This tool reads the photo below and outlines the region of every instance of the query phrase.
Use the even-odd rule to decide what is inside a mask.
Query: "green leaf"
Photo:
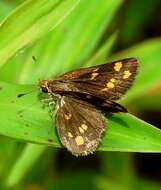
[[[117,35],[118,33],[116,32],[112,34],[105,42],[96,52],[89,60],[87,63],[86,65],[85,63],[85,67],[89,67],[94,65],[98,65],[100,62],[100,64],[105,62],[110,53],[110,51],[112,48],[116,40]]]
[[[102,163],[102,167],[103,173],[104,173],[109,177],[107,178],[116,179],[117,182],[121,182],[122,183],[127,185],[125,186],[129,186],[129,189],[132,189],[133,182],[132,184],[133,179],[135,179],[135,168],[133,164],[133,153],[117,152],[110,152],[110,154],[102,151],[98,154],[101,156]],[[118,169],[119,167],[119,171],[118,173]]]
[[[46,109],[46,108],[42,109],[43,103],[39,100],[37,91],[35,87],[36,86],[26,85],[22,86],[20,85],[16,85],[4,83],[2,83],[4,82],[0,83],[0,90],[1,102],[2,108],[1,106],[0,112],[2,113],[1,117],[2,121],[2,125],[1,129],[5,129],[0,132],[0,134],[19,139],[24,140],[35,142],[45,143],[46,141],[50,141],[51,139],[44,139],[49,135],[47,134],[51,132],[53,138],[53,134],[55,140],[56,136],[54,132],[52,123],[50,115]],[[40,134],[37,133],[38,128],[39,128],[41,132],[42,126],[45,126],[45,133],[40,135]],[[58,145],[57,140],[54,145]],[[12,127],[9,130],[8,126]],[[31,131],[27,129],[31,129],[33,130]],[[31,135],[33,139],[30,139]],[[22,95],[25,94],[24,96]]]
[[[114,115],[108,119],[110,119],[108,127],[109,127],[109,131],[107,128],[107,134],[104,138],[102,144],[101,150],[121,151],[128,152],[161,152],[161,130],[160,130],[145,122],[128,113],[128,114],[121,113],[119,114],[112,114]]]
[[[0,104],[1,110],[0,108],[1,123],[0,134],[29,142],[37,143],[54,146],[55,147],[60,147],[60,145],[53,122],[47,109],[42,109],[42,103],[38,98],[38,92],[34,86],[28,85],[15,85],[1,82],[0,85],[1,88],[0,93],[0,97],[1,101]],[[107,123],[107,128],[100,146],[98,150],[111,151],[119,151],[142,152],[161,152],[161,131],[149,124],[129,114],[122,113],[118,114],[112,114],[112,116],[108,116],[109,120]]]
[[[72,13],[54,30],[47,35],[39,41],[31,48],[13,59],[1,69],[0,74],[1,80],[10,81],[18,83],[25,83],[34,84],[39,79],[46,78],[50,78],[58,74],[63,73],[68,70],[84,66],[89,58],[92,52],[95,51],[97,45],[105,29],[109,24],[113,16],[118,9],[122,1],[120,0],[117,1],[113,0],[108,1],[100,0],[101,1],[96,0],[90,1],[82,0]],[[35,64],[32,59],[32,58],[33,54],[37,60]],[[109,49],[112,44],[111,37],[109,43]]]
[[[135,180],[134,187],[134,189],[145,190],[160,190],[161,188],[161,183],[160,185],[159,181],[154,181],[148,178],[147,179],[143,179],[139,177],[138,176]]]
[[[1,41],[0,46],[0,55],[1,59],[0,62],[0,66],[1,66],[12,56],[19,50],[23,48],[25,46],[30,44],[34,41],[54,28],[67,16],[79,1],[80,0],[56,0],[52,1],[44,0],[28,0],[23,3],[23,4],[19,6],[1,23],[0,28],[0,37]]]
[[[11,8],[8,4],[2,1],[0,1],[0,22],[3,18],[4,20],[4,18],[7,14],[8,13],[10,12]]]
[[[22,156],[17,159],[16,164],[15,162],[14,166],[11,171],[10,174],[6,180],[6,182],[5,186],[7,187],[11,187],[16,185],[30,169],[39,158],[42,154],[46,148],[45,146],[39,145],[28,144],[24,150]]]
[[[135,106],[132,101],[129,105],[129,106],[133,107],[135,109],[143,111],[148,110],[151,112],[152,110],[152,112],[155,111],[160,112],[161,110],[161,95],[156,95],[158,94],[154,95],[153,94],[149,95],[144,95],[141,97],[135,100]]]
[[[145,7],[145,2],[138,0],[134,0],[136,1],[130,1],[127,3],[127,7],[125,11],[124,15],[126,19],[123,20],[123,22],[121,22],[121,35],[120,39],[124,45],[131,44],[131,42],[136,42],[136,39],[140,39],[143,35],[144,36],[145,29],[152,20],[151,20],[154,15],[156,11],[156,9],[159,5],[159,1],[156,1],[150,0],[146,2],[146,6]],[[136,11],[137,9],[137,13]]]

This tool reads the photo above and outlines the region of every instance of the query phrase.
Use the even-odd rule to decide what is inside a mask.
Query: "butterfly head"
[[[41,91],[45,93],[50,93],[51,91],[49,85],[49,81],[47,80],[40,80],[38,83],[38,85]]]

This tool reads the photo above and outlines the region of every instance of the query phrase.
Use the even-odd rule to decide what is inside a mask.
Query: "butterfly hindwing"
[[[105,124],[105,119],[103,114],[92,105],[87,102],[74,98],[66,96],[60,96],[57,101],[57,110],[55,118],[56,120],[56,126],[58,134],[62,143],[72,154],[77,156],[82,155],[86,155],[95,151],[100,141],[101,135],[104,130]]]
[[[71,94],[69,92],[68,96],[76,98],[76,99],[88,102],[90,104],[94,105],[99,109],[102,111],[113,112],[127,112],[127,109],[121,105],[113,101],[106,99],[107,98],[97,97],[92,95],[81,93],[76,92]]]
[[[120,98],[132,85],[133,81],[134,81],[137,70],[138,62],[136,58],[129,58],[121,60],[96,66],[69,72],[61,76],[57,79],[63,81],[64,83],[68,83],[68,87],[67,91],[79,92],[84,93],[90,94],[95,96],[100,97],[106,98],[111,100],[115,100]]]

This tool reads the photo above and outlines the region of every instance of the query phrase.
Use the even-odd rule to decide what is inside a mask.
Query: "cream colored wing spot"
[[[68,136],[69,138],[73,138],[73,136],[71,132],[68,132]]]
[[[125,70],[123,74],[123,79],[126,79],[130,77],[131,76],[131,72],[129,70]]]
[[[106,87],[100,90],[103,91],[108,91],[106,90],[111,89],[115,87],[115,84],[113,84],[117,81],[115,80],[117,79],[111,78],[109,82],[106,83]]]
[[[119,72],[122,67],[122,63],[120,62],[116,62],[114,68],[115,71]]]
[[[113,84],[116,80],[114,78],[111,78],[110,80]]]
[[[108,82],[106,85],[107,88],[111,88],[111,89],[115,87],[113,86],[115,86],[113,82]]]
[[[80,127],[79,126],[79,130],[82,135],[84,133],[84,129]]]
[[[100,74],[95,72],[91,74],[91,78],[89,79],[93,80]]]
[[[67,120],[71,119],[72,115],[73,114],[67,113],[65,114],[64,115],[65,119]]]
[[[110,79],[110,80],[106,85],[107,88],[114,88],[115,86],[115,84],[114,84],[116,80],[113,78]]]
[[[88,126],[86,124],[82,124],[81,127],[82,128],[85,130],[87,130]]]
[[[84,144],[84,140],[82,136],[77,136],[75,139],[76,144],[79,146]]]
[[[79,130],[82,135],[87,129],[88,127],[86,124],[82,124],[80,128],[79,126]]]

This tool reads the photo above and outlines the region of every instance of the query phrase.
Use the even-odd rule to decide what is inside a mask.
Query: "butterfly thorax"
[[[72,85],[73,84],[68,81],[64,80],[42,80],[40,81],[39,82],[39,86],[41,91],[47,93],[51,93],[64,94],[66,92],[77,92],[78,90],[77,88]]]

